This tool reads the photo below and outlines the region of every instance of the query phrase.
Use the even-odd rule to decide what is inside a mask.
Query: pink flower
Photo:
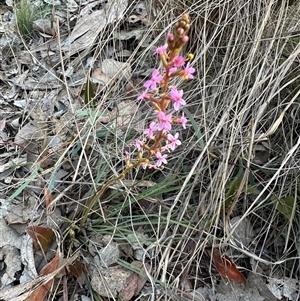
[[[177,71],[177,67],[173,67],[169,69],[169,75],[168,73],[169,76],[176,72]]]
[[[184,129],[186,129],[186,126],[187,120],[184,115],[184,113],[182,113],[182,116],[176,120],[177,122],[181,124]]]
[[[130,155],[128,151],[125,151],[125,156],[126,160],[129,160],[130,159]]]
[[[169,67],[168,76],[170,76],[174,73],[177,72],[178,68],[176,67],[171,67],[170,69]],[[166,73],[166,69],[164,67],[163,71]]]
[[[169,142],[168,145],[171,150],[174,150],[175,149],[177,145],[181,145],[181,141],[178,139],[179,133],[176,133],[174,136],[170,134],[167,135],[167,138]]]
[[[166,115],[164,112],[160,111],[157,116],[158,116],[159,122],[159,123],[157,127],[158,130],[163,130],[170,131],[171,129],[171,124],[170,122],[172,118],[172,115],[170,114]]]
[[[144,84],[144,87],[148,89],[149,88],[153,90],[157,89],[156,88],[157,83],[160,83],[162,81],[163,77],[163,76],[160,75],[158,70],[156,69],[154,69],[152,73],[152,77],[149,81],[148,79]]]
[[[160,152],[156,152],[156,154],[155,155],[158,160],[157,161],[155,165],[157,166],[155,167],[159,167],[163,164],[167,164],[167,159],[166,161],[167,156],[166,154],[162,155]]]
[[[185,63],[185,58],[181,56],[177,56],[173,58],[173,63],[175,67],[180,67],[184,65]]]
[[[138,96],[137,100],[148,99],[149,99],[149,97],[148,90],[144,90],[146,91],[143,91],[139,97]]]
[[[140,140],[136,140],[135,143],[135,145],[138,150],[142,150],[143,143],[144,142]]]
[[[153,138],[154,134],[154,133],[157,129],[157,124],[156,126],[155,122],[151,122],[149,126],[149,128],[148,128],[144,131],[144,135],[145,133],[150,139]]]
[[[179,110],[181,105],[186,105],[186,103],[184,99],[182,99],[183,94],[183,90],[178,90],[174,87],[173,86],[170,92],[170,97],[171,99],[174,103],[174,110],[177,111]]]
[[[162,46],[160,46],[154,51],[153,55],[157,54],[159,55],[163,55],[167,49],[168,45],[166,44]]]
[[[183,79],[192,79],[195,77],[191,74],[195,72],[195,69],[189,66],[190,63],[188,62],[186,66],[181,72],[181,74]]]
[[[142,168],[145,169],[148,167],[148,163],[144,163],[146,162],[142,163],[141,164]]]
[[[160,148],[161,152],[169,151],[169,149],[168,145],[164,145],[166,146],[163,146]]]

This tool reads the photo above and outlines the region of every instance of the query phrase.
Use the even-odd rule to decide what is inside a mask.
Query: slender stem
[[[119,180],[123,179],[128,172],[133,169],[142,164],[145,160],[146,159],[141,159],[136,162],[130,166],[126,167],[121,174],[107,181],[101,188],[102,189],[97,190],[90,200],[89,203],[88,207],[84,210],[84,214],[80,224],[81,229],[84,225],[87,219],[89,212],[92,210],[96,203],[103,194],[111,185]],[[100,209],[104,222],[106,221],[104,212],[100,201]]]
[[[165,112],[171,100],[168,92],[170,80],[175,76],[180,75],[180,71],[175,69],[175,73],[170,74],[170,70],[174,67],[173,59],[178,55],[182,47],[187,41],[186,33],[187,33],[190,27],[190,20],[188,14],[184,14],[175,26],[174,37],[171,33],[168,38],[168,46],[170,54],[163,53],[160,57],[161,60],[165,69],[163,79],[158,85],[161,87],[154,93],[148,93],[148,90],[144,91],[145,95],[149,95],[146,97],[150,101],[157,111]],[[126,160],[126,167],[121,174],[107,181],[101,188],[99,187],[90,200],[88,205],[84,211],[83,217],[79,226],[83,227],[87,219],[89,214],[93,209],[96,203],[107,189],[114,183],[124,178],[129,171],[139,166],[148,165],[149,163],[149,159],[157,153],[163,148],[162,144],[162,140],[167,140],[167,134],[161,129],[154,137],[154,143],[150,146],[140,142],[139,143],[138,160],[131,165],[129,157]],[[104,212],[100,200],[99,205],[104,222],[106,221]],[[143,153],[142,148],[147,152],[146,157],[143,157]],[[154,97],[159,90],[161,91],[158,98]]]

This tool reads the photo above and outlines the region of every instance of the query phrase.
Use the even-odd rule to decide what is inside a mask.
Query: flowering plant
[[[185,130],[187,121],[183,113],[178,117],[179,108],[187,104],[183,98],[183,90],[178,90],[176,86],[170,85],[171,80],[177,76],[184,80],[193,78],[194,68],[190,67],[190,61],[193,57],[190,53],[187,58],[179,55],[182,48],[188,41],[187,33],[190,27],[190,21],[189,16],[185,13],[175,26],[174,33],[167,34],[167,43],[157,48],[153,54],[159,56],[163,66],[162,72],[157,69],[153,70],[151,79],[146,81],[144,85],[145,90],[138,96],[137,100],[143,100],[150,101],[154,107],[157,120],[150,123],[149,127],[145,129],[144,133],[146,136],[144,140],[135,140],[135,146],[138,152],[138,160],[132,165],[129,153],[126,153],[126,168],[131,168],[139,165],[145,168],[158,168],[167,163],[168,152],[173,151],[181,142],[178,138],[180,133],[171,134],[172,124],[176,123],[181,125]],[[174,117],[169,108],[170,103],[173,105],[173,110],[178,114]]]
[[[179,117],[180,108],[186,104],[183,95],[183,90],[179,90],[175,85],[171,85],[172,79],[179,77],[184,80],[193,79],[193,74],[195,69],[190,66],[190,60],[194,57],[191,53],[185,58],[179,54],[182,48],[188,41],[187,33],[190,28],[190,20],[188,14],[184,14],[179,21],[175,24],[174,33],[168,33],[166,44],[157,48],[153,54],[159,56],[163,66],[163,70],[154,69],[151,78],[144,83],[145,90],[138,96],[137,100],[143,100],[150,101],[153,106],[155,111],[156,121],[152,121],[149,126],[144,131],[145,136],[143,140],[136,140],[134,145],[137,150],[137,160],[132,163],[130,157],[132,155],[126,152],[126,166],[120,175],[111,179],[96,192],[91,199],[81,222],[81,227],[85,223],[88,214],[94,206],[98,199],[111,184],[125,177],[128,172],[134,168],[140,166],[144,168],[160,168],[163,164],[167,164],[168,152],[173,151],[181,142],[179,139],[179,133],[172,134],[172,124],[180,124],[185,130],[187,121],[183,112]],[[103,218],[105,219],[104,213],[100,202],[100,208]],[[173,105],[173,109],[168,108],[171,103]],[[172,115],[175,111],[176,116]]]

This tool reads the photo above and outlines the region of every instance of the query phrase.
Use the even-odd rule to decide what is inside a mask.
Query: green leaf
[[[225,199],[225,207],[226,207],[232,202],[233,198],[234,195],[238,188],[240,184],[240,178],[239,180],[236,176],[233,180],[229,181],[226,183],[226,187],[228,187],[228,191],[226,192]]]
[[[277,210],[281,213],[289,220],[291,220],[293,215],[293,210],[295,203],[295,198],[290,196],[288,196],[282,199],[277,203],[273,203],[276,207]]]
[[[201,149],[203,150],[205,146],[205,143],[203,138],[204,136],[200,130],[198,125],[190,112],[185,108],[182,109],[188,118],[192,125],[194,130],[197,137],[197,140]]]
[[[236,176],[231,180],[226,183],[226,188],[228,189],[225,196],[225,206],[226,208],[232,203],[234,196],[240,185],[245,171],[243,167],[242,168],[243,164],[241,159],[239,159],[240,165],[241,166]]]
[[[94,98],[94,92],[92,84],[89,77],[87,77],[85,92],[85,96],[84,101],[86,105],[90,105],[91,107],[95,107]]]
[[[261,191],[258,189],[250,185],[248,185],[247,188],[247,194],[255,195],[259,195]]]
[[[94,125],[95,121],[99,118],[102,117],[106,117],[107,115],[103,112],[97,112],[93,110],[86,110],[80,109],[76,111],[76,114],[81,117],[89,117],[89,121],[91,125]]]
[[[31,176],[19,187],[18,188],[7,200],[8,202],[12,200],[18,196],[18,195],[22,193],[25,188],[34,180],[38,173],[38,172],[42,170],[39,166],[38,164],[36,167],[36,169],[34,169]]]

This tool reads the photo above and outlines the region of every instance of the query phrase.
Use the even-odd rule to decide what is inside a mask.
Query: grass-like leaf
[[[31,34],[32,32],[33,27],[33,23],[36,18],[36,13],[34,9],[33,5],[30,0],[21,0],[18,5],[16,14],[18,27],[20,32],[25,36]]]

